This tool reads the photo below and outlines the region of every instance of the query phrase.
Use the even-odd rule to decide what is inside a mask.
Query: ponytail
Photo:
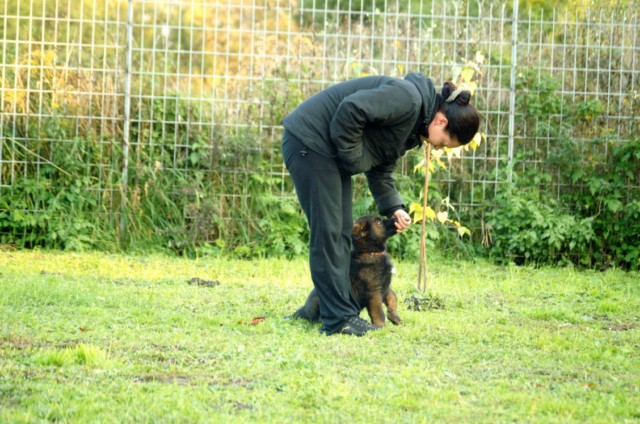
[[[437,110],[446,116],[448,123],[446,129],[450,135],[459,141],[463,145],[468,144],[475,135],[479,129],[480,117],[479,113],[475,106],[470,103],[471,95],[470,91],[456,88],[455,84],[449,82],[445,82],[441,90],[440,103]]]

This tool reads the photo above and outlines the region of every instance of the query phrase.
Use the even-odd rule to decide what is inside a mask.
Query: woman
[[[370,76],[339,83],[320,92],[303,102],[281,122],[285,129],[282,142],[283,156],[310,227],[310,241],[309,260],[312,279],[320,300],[320,311],[323,324],[321,331],[326,334],[351,334],[360,336],[376,327],[359,318],[360,308],[352,297],[349,275],[352,222],[352,175],[364,172],[380,214],[395,219],[398,232],[403,231],[411,222],[403,201],[395,186],[392,174],[396,161],[408,150],[420,146],[423,137],[436,148],[461,146],[468,143],[479,129],[479,114],[476,108],[469,104],[470,91],[457,90],[453,83],[445,83],[440,94],[436,93],[432,80],[418,73],[410,73],[404,79],[381,76]]]

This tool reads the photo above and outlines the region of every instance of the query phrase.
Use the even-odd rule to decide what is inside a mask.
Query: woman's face
[[[456,139],[451,137],[449,133],[444,129],[447,127],[448,121],[445,115],[441,112],[437,112],[434,118],[428,127],[428,132],[429,136],[427,141],[434,147],[438,149],[445,147],[452,148],[462,146]]]

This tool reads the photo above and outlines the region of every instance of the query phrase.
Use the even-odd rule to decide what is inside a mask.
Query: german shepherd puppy
[[[382,305],[385,304],[387,308],[387,316],[393,324],[397,325],[402,322],[397,313],[397,298],[395,292],[391,289],[392,265],[390,257],[386,252],[386,242],[388,238],[396,234],[395,220],[384,220],[375,216],[362,216],[355,221],[352,233],[352,249],[350,271],[351,286],[354,297],[362,309],[366,308],[374,326],[385,327],[385,315]],[[299,318],[314,322],[320,322],[320,313],[319,298],[314,288],[309,295],[304,305],[293,314],[292,318]]]

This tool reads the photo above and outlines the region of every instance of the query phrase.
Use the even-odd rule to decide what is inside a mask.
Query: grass
[[[420,311],[408,310],[402,300],[416,295],[417,264],[400,262],[393,284],[400,299],[401,326],[392,326],[362,338],[319,335],[318,326],[284,318],[302,304],[311,286],[305,260],[242,261],[214,258],[190,260],[159,256],[132,256],[28,251],[0,252],[0,422],[327,422],[636,422],[640,421],[640,275],[613,270],[603,273],[565,269],[501,267],[482,262],[430,261],[430,300],[439,307]]]

